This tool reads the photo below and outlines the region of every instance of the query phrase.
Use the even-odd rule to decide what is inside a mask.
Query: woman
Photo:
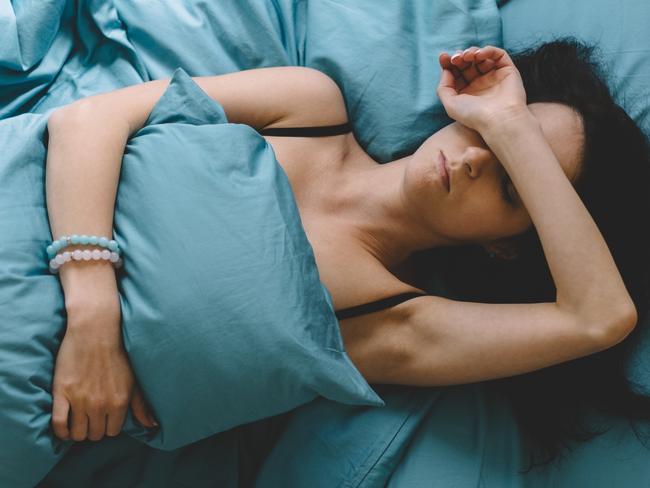
[[[507,52],[488,46],[440,56],[442,74],[437,93],[455,123],[430,136],[413,155],[380,166],[362,150],[348,129],[346,108],[340,90],[328,76],[307,68],[269,68],[195,79],[209,95],[221,102],[230,121],[254,126],[267,138],[289,179],[324,283],[331,293],[348,354],[368,381],[417,385],[458,384],[521,374],[599,352],[619,344],[633,330],[637,320],[636,306],[596,225],[571,185],[583,171],[585,148],[583,119],[563,103],[528,104],[521,76]],[[152,428],[151,416],[136,385],[121,343],[119,302],[114,271],[108,264],[77,262],[61,267],[60,274],[69,322],[55,365],[53,427],[60,439],[95,440],[119,434],[129,403],[139,421]],[[168,83],[163,79],[80,100],[55,112],[49,122],[50,137],[46,179],[49,218],[54,237],[78,233],[111,236],[113,209],[122,155],[128,137],[140,128]],[[535,226],[557,289],[557,298],[545,303],[493,304],[460,302],[427,295],[417,283],[414,254],[437,247],[476,245],[505,258],[512,257],[511,239]],[[283,127],[331,127],[304,132],[294,130],[291,137],[283,137]]]

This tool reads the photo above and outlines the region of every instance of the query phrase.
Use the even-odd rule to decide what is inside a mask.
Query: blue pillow
[[[233,427],[290,410],[321,395],[333,401],[352,404],[384,405],[346,355],[329,292],[321,283],[312,248],[305,234],[290,185],[270,146],[251,126],[228,123],[221,106],[204,93],[185,71],[179,68],[142,129],[127,143],[114,217],[115,237],[124,252],[125,264],[119,280],[123,320],[124,343],[133,368],[162,428],[149,442],[154,447],[172,449]]]
[[[201,90],[184,71],[179,68],[142,129],[128,143],[120,177],[114,221],[114,237],[123,249],[125,263],[118,273],[124,343],[137,378],[161,425],[154,433],[135,422],[129,409],[122,431],[154,447],[171,450],[243,424],[288,411],[321,395],[333,401],[361,405],[381,406],[385,405],[355,368],[345,352],[329,292],[320,282],[313,252],[302,227],[289,182],[267,142],[249,126],[227,123],[222,107]],[[65,329],[64,298],[58,277],[49,273],[45,247],[51,240],[44,190],[47,115],[27,114],[0,121],[0,182],[0,412],[0,486],[34,486],[68,450],[73,441],[60,441],[51,431],[51,385],[55,360]]]
[[[608,76],[608,83],[617,101],[650,137],[650,47],[647,42],[650,37],[650,3],[645,0],[626,0],[624,8],[607,0],[575,0],[568,2],[561,0],[511,0],[504,3],[502,10],[504,49],[516,50],[563,36],[574,36],[586,42],[596,44]],[[646,396],[650,396],[650,316],[641,319],[639,341],[630,347],[625,366],[627,377],[633,390]]]
[[[298,45],[304,65],[321,70],[336,80],[342,89],[356,137],[366,152],[379,162],[384,163],[412,154],[429,136],[452,122],[436,94],[440,76],[439,55],[442,51],[455,52],[473,45],[500,44],[501,37],[499,12],[494,0],[444,0],[438,1],[356,0],[352,2],[310,2],[305,14],[305,42]]]

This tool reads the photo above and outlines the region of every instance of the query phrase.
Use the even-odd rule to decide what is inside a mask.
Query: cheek
[[[502,234],[506,222],[503,207],[500,201],[494,197],[489,195],[480,195],[476,194],[471,196],[461,195],[451,203],[448,214],[445,217],[445,224],[451,228],[455,228],[458,238],[472,239],[497,238]]]

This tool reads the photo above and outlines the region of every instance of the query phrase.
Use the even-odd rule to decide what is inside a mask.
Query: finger
[[[124,406],[125,407],[115,409],[109,412],[107,420],[106,435],[109,437],[113,437],[119,435],[122,429],[125,419],[128,407],[128,405]]]
[[[70,419],[71,429],[70,427],[72,440],[79,441],[84,441],[87,435],[88,420],[85,409],[79,407],[77,402],[77,404],[72,404]]]
[[[442,68],[447,68],[448,70],[451,65],[452,67],[451,61],[451,57],[448,53],[444,52],[441,52],[439,56],[439,62]]]
[[[455,86],[456,84],[454,77],[451,71],[447,69],[443,69],[441,75],[437,90],[437,94],[443,103],[443,105],[452,97],[458,93]]]
[[[53,430],[56,436],[63,440],[70,440],[70,432],[68,426],[68,416],[70,408],[69,402],[67,400],[64,396],[58,393],[54,393],[53,398],[52,425]]]
[[[106,429],[106,423],[107,414],[103,411],[98,411],[96,412],[92,412],[88,417],[88,439],[92,441],[99,441],[104,437]]]
[[[475,52],[479,50],[479,47],[475,46],[471,46],[471,47],[464,50],[462,54],[463,60],[468,63],[473,63],[474,61],[474,56]]]
[[[481,62],[487,59],[493,60],[497,69],[505,66],[514,65],[511,58],[506,51],[500,48],[493,46],[486,46],[481,48],[475,55],[475,61]]]
[[[469,85],[469,82],[465,77],[462,71],[461,71],[457,68],[452,66],[451,68],[450,68],[454,76],[455,80],[455,86],[457,91],[459,91]]]
[[[159,426],[158,422],[157,422],[153,411],[150,406],[147,405],[146,410],[148,418],[152,426],[152,428],[158,427]]]
[[[457,51],[451,58],[451,60],[452,64],[462,71],[462,70],[467,68],[470,64],[470,63],[464,61],[463,58],[463,52],[461,51]]]
[[[443,69],[447,69],[451,71],[455,79],[465,81],[461,85],[461,87],[456,87],[459,89],[467,84],[467,80],[465,79],[461,70],[457,67],[451,63],[451,57],[448,53],[444,52],[440,54],[439,59],[440,64]]]
[[[467,84],[471,84],[473,80],[474,80],[480,77],[483,73],[479,72],[476,65],[472,64],[466,69],[462,72],[463,78]]]
[[[479,63],[475,64],[476,69],[482,74],[486,74],[493,70],[495,66],[495,65],[494,61],[490,59],[487,59]]]
[[[470,84],[473,80],[477,78],[483,74],[477,67],[475,60],[475,54],[480,48],[473,46],[463,51],[463,60],[469,64],[462,72],[463,77],[466,83]]]
[[[150,428],[154,427],[153,423],[148,417],[147,409],[142,393],[138,387],[135,387],[133,393],[131,401],[131,406],[133,413],[134,417],[143,425]]]
[[[458,80],[454,79],[453,75],[450,70],[446,69],[442,71],[440,82],[437,89],[437,94],[445,109],[445,110],[450,117],[454,118],[455,108],[454,110],[455,98],[458,94],[456,87],[458,83]]]

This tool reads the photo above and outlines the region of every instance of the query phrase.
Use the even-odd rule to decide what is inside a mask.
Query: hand
[[[450,57],[448,53],[442,53],[439,58],[442,71],[437,93],[448,115],[453,119],[466,126],[479,132],[494,123],[511,118],[515,118],[528,111],[523,83],[520,74],[506,51],[492,46],[480,47],[471,47]]]
[[[136,419],[146,427],[153,428],[153,417],[145,403],[142,393],[137,385],[126,354],[122,345],[119,302],[114,300],[100,307],[97,300],[85,308],[82,312],[68,311],[68,326],[56,359],[53,387],[53,402],[52,423],[55,434],[63,440],[101,440],[104,435],[115,436],[120,434],[129,403]]]

